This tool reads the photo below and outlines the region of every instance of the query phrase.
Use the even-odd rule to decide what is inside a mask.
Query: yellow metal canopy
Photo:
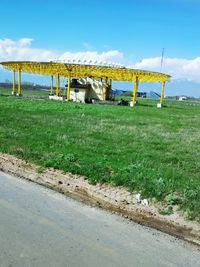
[[[62,77],[81,78],[89,77],[95,79],[107,79],[115,81],[124,81],[131,82],[136,80],[136,79],[140,82],[168,82],[171,76],[162,73],[142,70],[122,67],[117,67],[105,66],[82,64],[73,63],[51,62],[45,62],[23,61],[9,61],[7,62],[0,62],[1,65],[5,68],[12,71],[17,71],[34,74],[47,75],[58,75]]]

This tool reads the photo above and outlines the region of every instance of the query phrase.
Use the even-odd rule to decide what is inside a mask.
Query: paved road
[[[141,267],[150,266],[155,267],[167,266],[183,266],[190,267],[200,266],[200,252],[196,247],[172,237],[125,220],[119,216],[113,215],[101,210],[81,204],[62,195],[32,183],[0,173],[0,267],[39,267],[82,266],[80,267],[88,266],[114,267],[133,266]]]

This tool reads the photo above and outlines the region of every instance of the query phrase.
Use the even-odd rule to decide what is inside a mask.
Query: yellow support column
[[[12,95],[15,95],[16,82],[15,81],[15,69],[13,72],[13,84]]]
[[[59,96],[60,90],[60,78],[59,74],[57,74],[56,79],[56,96]]]
[[[71,80],[69,75],[68,77],[68,82],[67,95],[67,100],[70,101],[70,86]]]
[[[53,95],[53,74],[51,77],[51,84],[50,95]]]
[[[22,95],[21,94],[21,71],[19,68],[18,73],[18,96]]]
[[[133,94],[132,101],[133,106],[136,105],[137,101],[137,97],[138,83],[139,81],[137,76],[134,82]]]
[[[163,104],[164,96],[165,86],[165,82],[162,82],[162,90],[161,94],[160,103]]]
[[[160,98],[160,103],[157,104],[158,109],[159,108],[162,108],[164,99],[165,86],[165,82],[162,82],[162,90]]]

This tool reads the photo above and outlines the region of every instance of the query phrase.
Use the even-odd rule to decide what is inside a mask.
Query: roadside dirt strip
[[[200,225],[199,223],[186,220],[179,210],[175,206],[173,215],[163,215],[159,214],[158,210],[163,208],[162,204],[148,200],[148,205],[145,206],[138,202],[136,196],[137,192],[133,194],[129,192],[124,188],[120,187],[113,187],[109,185],[102,184],[93,185],[89,184],[86,178],[68,173],[64,173],[60,171],[52,169],[46,169],[41,173],[39,173],[40,167],[33,164],[28,163],[13,156],[0,153],[0,170],[4,172],[9,173],[16,176],[39,184],[54,190],[90,205],[94,205],[112,212],[120,214],[125,217],[146,226],[152,227],[159,230],[196,244],[200,246]]]

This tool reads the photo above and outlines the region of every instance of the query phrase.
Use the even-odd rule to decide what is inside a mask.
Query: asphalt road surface
[[[171,266],[178,266],[193,267],[200,266],[200,251],[194,246],[170,236],[154,230],[147,228],[126,220],[119,216],[111,214],[105,211],[79,203],[60,194],[52,191],[30,182],[4,174],[0,172],[0,267],[41,267],[51,267],[70,266],[93,267],[98,266],[105,267],[130,266],[143,267],[150,266],[154,267]]]

